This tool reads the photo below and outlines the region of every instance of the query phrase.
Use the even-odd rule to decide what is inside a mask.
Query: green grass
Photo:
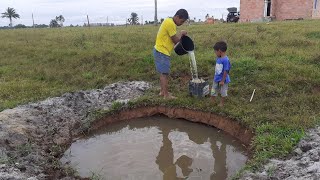
[[[211,104],[208,99],[197,99],[189,97],[185,77],[190,77],[189,60],[187,56],[172,55],[172,70],[170,78],[170,89],[179,99],[171,101],[165,101],[156,96],[158,92],[154,88],[147,95],[131,105],[156,105],[179,106],[210,111],[230,117],[255,130],[256,136],[252,144],[253,156],[247,167],[253,169],[260,167],[263,162],[272,157],[282,157],[288,154],[303,136],[306,129],[312,127],[319,122],[320,96],[320,21],[309,21],[299,21],[251,24],[227,24],[182,26],[177,29],[186,29],[194,40],[196,48],[195,52],[200,76],[212,78],[214,69],[213,65],[215,58],[212,46],[218,40],[226,40],[228,44],[228,54],[232,64],[231,77],[232,82],[229,87],[229,96],[225,108],[220,108]],[[83,89],[101,88],[107,84],[119,81],[143,80],[158,84],[158,75],[155,71],[152,53],[155,37],[159,27],[149,26],[138,26],[134,27],[86,28],[42,29],[6,30],[0,31],[0,110],[62,94],[68,92]],[[256,93],[252,102],[248,102],[254,88]],[[113,109],[119,109],[120,104],[114,104]]]

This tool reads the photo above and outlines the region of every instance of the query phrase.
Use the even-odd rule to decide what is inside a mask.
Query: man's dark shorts
[[[155,64],[157,72],[161,73],[162,74],[169,74],[170,70],[170,56],[168,56],[158,51],[154,48],[153,51],[154,58],[155,60]]]

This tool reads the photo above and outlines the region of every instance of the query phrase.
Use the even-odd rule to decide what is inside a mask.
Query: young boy
[[[161,89],[159,95],[164,97],[165,98],[171,99],[175,98],[174,96],[170,95],[169,96],[168,87],[168,77],[170,70],[170,58],[171,52],[174,48],[174,45],[180,41],[181,36],[185,35],[188,33],[184,30],[182,30],[178,35],[176,30],[176,26],[181,26],[189,17],[188,13],[185,9],[181,9],[176,12],[176,13],[173,18],[166,18],[162,23],[159,29],[156,39],[156,43],[154,47],[153,52],[155,60],[155,64],[157,72],[160,73],[160,85]]]
[[[221,100],[219,106],[224,106],[225,98],[227,97],[228,85],[230,82],[229,71],[231,67],[231,65],[229,59],[226,54],[227,49],[227,45],[224,41],[219,41],[213,46],[214,50],[217,57],[216,61],[215,72],[212,89],[211,90],[211,98],[214,103],[215,99],[215,98],[218,94],[220,91],[221,96]]]

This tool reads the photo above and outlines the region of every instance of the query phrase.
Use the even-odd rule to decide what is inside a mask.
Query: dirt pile
[[[105,87],[104,89],[100,89],[88,91],[82,91],[71,93],[67,93],[59,97],[49,98],[43,101],[20,106],[13,109],[4,110],[0,114],[0,180],[15,180],[26,179],[30,180],[39,179],[58,179],[66,174],[59,174],[59,157],[65,149],[65,145],[70,144],[74,136],[79,134],[89,126],[92,120],[89,113],[99,109],[107,109],[111,107],[113,102],[125,102],[143,95],[145,91],[150,88],[150,84],[146,82],[136,82],[115,83]]]
[[[260,172],[254,173],[246,172],[242,179],[249,180],[253,180],[257,179],[262,180],[272,179],[277,180],[316,180],[320,179],[320,127],[317,127],[308,131],[305,138],[301,140],[297,147],[292,154],[292,156],[287,159],[283,160],[277,159],[273,159],[266,165],[264,167]]]

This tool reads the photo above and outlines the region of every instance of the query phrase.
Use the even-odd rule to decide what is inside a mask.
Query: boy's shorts
[[[155,60],[155,64],[157,72],[161,73],[162,74],[169,74],[170,70],[170,56],[168,56],[158,51],[154,48],[153,51],[154,58]]]
[[[213,82],[213,85],[211,91],[211,96],[218,96],[219,91],[221,95],[221,97],[227,97],[228,85],[226,82],[223,86],[219,85],[219,82]]]

